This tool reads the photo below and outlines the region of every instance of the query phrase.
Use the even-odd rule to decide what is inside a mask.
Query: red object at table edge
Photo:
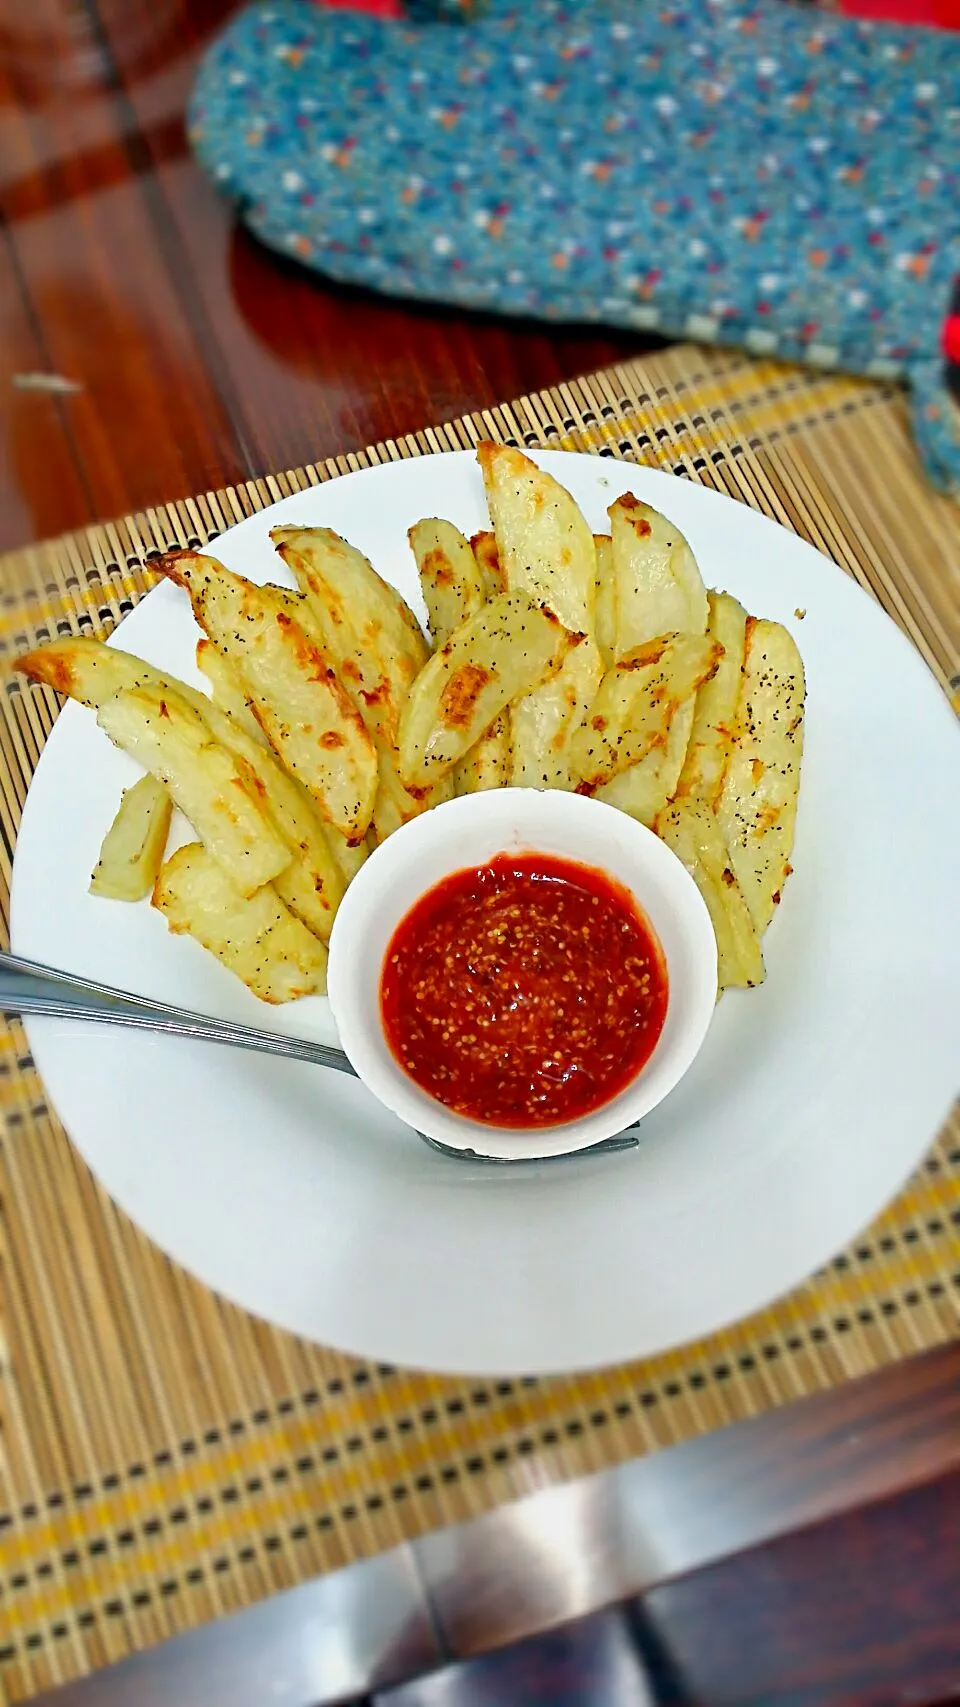
[[[958,30],[960,26],[960,0],[840,0],[837,9],[845,15],[869,21],[892,23],[908,26],[922,26]]]
[[[320,4],[330,9],[362,12],[386,18],[402,19],[406,14],[400,0],[314,0],[314,4]]]

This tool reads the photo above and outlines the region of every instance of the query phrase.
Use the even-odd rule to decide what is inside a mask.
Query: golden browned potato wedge
[[[502,713],[468,751],[452,772],[453,791],[457,796],[508,786],[510,782],[512,754],[509,713]]]
[[[352,872],[358,868],[342,836],[323,821],[316,801],[302,783],[283,768],[248,706],[239,679],[230,662],[208,639],[202,639],[197,645],[197,662],[211,686],[212,699],[182,685],[180,690],[203,717],[215,738],[237,758],[252,790],[256,792],[278,832],[291,849],[291,864],[273,880],[280,898],[322,941],[327,941],[346,882],[343,863],[337,857],[341,848],[345,850],[345,865]]]
[[[249,710],[233,666],[207,639],[199,641],[197,651],[198,663],[212,686],[212,699],[174,678],[170,678],[135,657],[92,639],[41,649],[29,662],[38,679],[61,681],[62,688],[89,705],[99,706],[127,687],[149,687],[154,693],[183,700],[203,720],[212,737],[235,757],[241,779],[290,850],[291,864],[274,879],[282,900],[325,941],[346,883],[366,857],[367,849],[350,850],[336,831],[324,825],[315,800],[302,785],[282,768]]]
[[[341,837],[334,833],[330,835],[330,851],[339,870],[345,887],[350,883],[375,846],[374,833],[372,829],[360,844],[350,845]]]
[[[43,646],[18,661],[14,667],[35,680],[43,681],[94,710],[124,690],[144,687],[158,692],[167,691],[184,699],[195,709],[204,710],[209,703],[205,696],[176,678],[168,676],[140,658],[93,638],[77,637]]]
[[[781,898],[793,846],[803,744],[804,676],[802,661],[792,635],[778,623],[748,617],[742,681],[736,719],[736,732],[715,811],[727,845],[731,864],[758,933],[765,931]]]
[[[732,596],[726,593],[709,592],[708,597],[709,612],[707,632],[723,649],[716,671],[699,689],[694,710],[689,744],[677,787],[678,794],[695,796],[712,806],[716,803],[733,740],[745,645],[746,611]]]
[[[326,650],[342,682],[364,716],[368,729],[382,734],[388,743],[395,743],[401,709],[415,677],[428,658],[428,647],[414,616],[398,593],[378,575],[364,556],[329,529],[282,527],[271,530],[271,539],[284,562],[293,573],[320,632]]]
[[[695,558],[681,532],[659,512],[627,492],[609,508],[615,578],[615,656],[621,656],[659,635],[672,632],[704,633],[707,621],[707,596]]]
[[[524,592],[536,603],[546,605],[569,631],[593,636],[596,565],[593,535],[572,496],[555,480],[515,448],[483,442],[477,448],[477,458],[481,468],[500,560],[509,592]]]
[[[610,508],[613,568],[613,650],[615,657],[660,636],[670,628],[666,620],[671,612],[680,631],[703,634],[707,612],[706,596],[696,563],[681,535],[656,511],[627,494]],[[661,758],[652,752],[636,767],[612,779],[598,790],[598,797],[618,805],[649,826],[678,787],[693,727],[695,705],[692,699],[680,707],[673,715]]]
[[[432,807],[453,796],[453,772],[448,773],[436,780],[429,788],[409,790],[403,784],[400,774],[400,756],[397,748],[379,744],[378,749],[378,763],[379,781],[374,810],[373,833],[378,844],[403,824]]]
[[[487,598],[486,583],[471,547],[459,531],[445,521],[423,520],[410,530],[408,537],[417,562],[435,648],[443,646],[456,629],[481,609]],[[506,785],[509,780],[510,738],[508,719],[502,714],[478,739],[452,772],[452,792],[461,795]],[[496,554],[495,535],[483,536],[491,541]]]
[[[598,689],[602,673],[602,662],[595,638],[596,555],[593,535],[570,493],[514,448],[485,443],[477,448],[501,565],[510,591],[522,591],[550,608],[570,631],[583,633],[584,641],[548,683],[527,693],[511,710],[511,782],[520,785],[566,789],[574,784],[569,746]]]
[[[277,1004],[326,991],[327,948],[283,904],[274,888],[269,884],[247,899],[237,893],[219,865],[200,843],[192,843],[180,848],[163,866],[154,889],[153,905],[164,915],[172,932],[190,934],[248,986],[262,1001]]]
[[[372,821],[378,842],[435,802],[432,798],[409,793],[400,781],[396,744],[400,713],[413,680],[427,657],[426,644],[413,615],[397,593],[378,577],[365,558],[328,529],[280,529],[271,534],[276,548],[295,575],[322,640],[333,659],[341,681],[368,729],[376,751],[377,781]]]
[[[91,708],[96,708],[123,690],[163,679],[153,667],[127,653],[108,646],[100,640],[88,637],[71,637],[40,647],[15,661],[14,669],[32,680],[43,683]]]
[[[617,775],[594,791],[594,797],[627,813],[649,828],[653,827],[658,816],[668,803],[668,785],[665,775],[664,753],[658,748],[647,755],[642,761]]]
[[[346,884],[331,845],[344,840],[335,830],[324,826],[313,798],[298,780],[287,773],[274,755],[233,718],[198,693],[195,704],[215,739],[235,757],[242,776],[291,852],[291,863],[272,880],[282,902],[323,941],[328,941],[336,912]]]
[[[657,816],[674,796],[685,758],[692,724],[694,702],[691,700],[677,709],[671,720],[664,747],[651,752],[638,764],[615,776],[595,791],[595,797],[629,813],[651,828]]]
[[[106,898],[132,902],[140,900],[151,892],[163,861],[172,814],[173,802],[165,786],[152,775],[147,773],[123,793],[116,817],[102,844],[98,861],[91,878],[90,891]]]
[[[695,880],[709,910],[717,942],[719,988],[751,987],[763,982],[765,973],[759,939],[742,893],[732,870],[726,845],[715,815],[707,803],[691,797],[671,804],[656,820],[656,832],[680,859]]]
[[[342,835],[324,823],[313,795],[280,764],[249,707],[231,663],[208,639],[196,644],[196,660],[212,689],[212,700],[191,692],[191,700],[217,740],[248,768],[248,778],[294,856],[273,883],[280,899],[324,942],[328,941],[345,887],[367,856],[364,848],[348,848]]]
[[[290,850],[290,865],[274,878],[280,897],[313,930],[327,941],[345,884],[342,866],[335,857],[343,837],[325,828],[313,797],[278,762],[250,711],[230,662],[205,638],[197,644],[198,663],[214,689],[212,699],[128,654],[92,639],[46,647],[26,661],[38,679],[59,680],[64,690],[91,706],[99,706],[125,689],[139,687],[185,702],[205,723],[211,737],[233,755],[244,784]],[[347,851],[345,864],[352,873],[358,866]],[[148,894],[154,877],[139,893]],[[97,880],[97,891],[106,892]]]
[[[637,764],[618,774],[595,791],[595,797],[628,813],[648,827],[652,827],[658,815],[673,797],[685,759],[693,718],[694,701],[690,700],[676,710],[670,722],[664,747],[652,751]]]
[[[196,663],[209,685],[212,704],[228,715],[265,749],[270,748],[266,736],[255,716],[246,695],[240,674],[229,659],[207,637],[201,637],[196,646]]]
[[[495,533],[491,530],[484,530],[472,536],[470,542],[482,579],[485,599],[489,600],[501,593],[507,591],[506,578],[500,561]]]
[[[558,673],[538,689],[513,704],[510,713],[510,780],[512,785],[571,790],[576,786],[571,753],[572,743],[599,689],[603,673],[602,661],[595,641],[585,637],[576,650],[568,655]]]
[[[420,800],[405,788],[399,776],[398,760],[392,752],[382,746],[378,751],[378,770],[379,778],[371,833],[377,846],[422,810]]]
[[[408,539],[416,561],[434,648],[442,646],[457,627],[479,610],[485,601],[485,588],[475,556],[467,540],[451,523],[437,519],[422,519],[408,531]]]
[[[611,537],[607,535],[594,535],[594,544],[596,556],[596,586],[595,609],[596,636],[605,670],[615,662],[616,626],[616,586]]]
[[[111,739],[161,782],[241,895],[251,895],[290,865],[291,850],[276,830],[236,758],[213,739],[201,715],[175,691],[144,686],[127,689],[100,704],[97,721]]]
[[[317,618],[326,634],[328,618],[333,618],[335,626],[348,623],[360,628],[363,641],[374,650],[385,644],[397,658],[405,658],[413,674],[425,662],[430,650],[416,617],[399,592],[379,575],[364,555],[331,529],[283,527],[271,530],[271,538],[281,556],[288,547],[312,568],[313,579],[297,578],[300,591],[317,610]]]
[[[340,683],[330,660],[292,613],[284,590],[256,586],[231,573],[215,560],[187,550],[171,554],[157,564],[161,572],[188,591],[198,623],[239,672],[256,717],[286,768],[303,782],[318,803],[326,820],[349,841],[361,841],[371,822],[377,783],[377,763],[373,743],[358,711]]]
[[[419,675],[404,707],[400,732],[400,775],[407,788],[415,790],[429,787],[456,764],[511,701],[559,670],[580,637],[569,634],[550,612],[537,607],[522,593],[500,595],[457,630]]]
[[[716,669],[722,650],[709,636],[683,633],[661,636],[620,659],[605,675],[583,725],[577,731],[571,743],[571,759],[577,775],[588,789],[596,789],[619,773],[642,761],[652,750],[665,748],[673,717]]]
[[[689,746],[695,711],[695,699],[692,698],[678,708],[670,724],[661,764],[661,779],[666,798],[670,801],[675,796]]]

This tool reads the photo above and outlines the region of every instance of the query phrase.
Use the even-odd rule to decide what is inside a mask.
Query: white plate
[[[176,1040],[152,1040],[79,1023],[32,1020],[27,1028],[38,1067],[71,1137],[114,1199],[172,1256],[226,1297],[292,1331],[364,1356],[454,1372],[552,1372],[648,1355],[711,1331],[768,1303],[823,1263],[884,1207],[932,1141],[957,1088],[960,1053],[960,922],[956,886],[960,825],[960,741],[949,705],[916,652],[870,598],[814,549],[747,508],[680,478],[595,457],[537,452],[537,460],[567,484],[599,532],[608,503],[629,487],[668,514],[688,535],[708,585],[730,589],[753,613],[781,620],[795,633],[808,671],[808,717],[794,875],[765,944],[769,980],[759,991],[725,997],[693,1070],[644,1124],[638,1151],[513,1172],[439,1157],[406,1131],[359,1085],[331,1072]],[[268,1011],[195,944],[171,937],[154,911],[91,898],[86,888],[102,835],[135,768],[101,734],[90,711],[69,704],[51,734],[30,790],[17,850],[12,909],[16,952],[184,1006],[328,1039],[332,1024],[324,1000]],[[256,579],[283,578],[266,533],[278,521],[331,525],[362,549],[423,614],[405,530],[422,515],[446,515],[469,533],[487,524],[479,473],[469,452],[386,465],[306,491],[231,529],[216,548],[227,565]],[[164,584],[123,623],[124,647],[193,681],[195,630],[184,595]]]

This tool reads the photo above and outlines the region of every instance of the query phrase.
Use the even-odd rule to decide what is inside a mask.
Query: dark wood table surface
[[[198,52],[233,7],[225,0],[8,0],[0,15],[0,364],[0,549],[392,436],[575,376],[641,350],[636,338],[589,329],[544,327],[395,305],[328,286],[265,251],[238,229],[189,158],[181,117]],[[451,1658],[472,1656],[619,1602],[644,1666],[646,1696],[597,1690],[582,1700],[906,1702],[960,1699],[960,1346],[740,1427],[495,1514],[466,1531],[434,1537],[337,1580],[327,1578],[68,1689],[62,1701],[90,1707],[184,1707],[190,1703],[308,1707],[331,1690],[322,1662],[307,1663],[303,1634],[319,1622],[353,1632],[355,1669],[337,1687],[360,1694]],[[370,1615],[398,1593],[412,1598],[402,1663],[373,1654]],[[448,1675],[441,1692],[398,1691],[399,1703],[460,1700]],[[501,1675],[461,1699],[516,1700]],[[36,374],[69,382],[69,388],[37,389]],[[591,1643],[613,1640],[606,1625],[591,1627]]]

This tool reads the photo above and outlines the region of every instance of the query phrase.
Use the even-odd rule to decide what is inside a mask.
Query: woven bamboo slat
[[[896,1203],[855,1245],[786,1300],[728,1332],[653,1361],[560,1380],[462,1382],[364,1364],[286,1335],[227,1305],[175,1267],[112,1205],[74,1152],[47,1104],[20,1025],[0,1037],[5,1338],[0,1345],[4,1451],[0,1554],[0,1694],[14,1701],[310,1576],[527,1492],[689,1438],[846,1380],[956,1336],[960,1322],[960,1123],[950,1124]],[[14,654],[59,632],[108,632],[151,586],[150,557],[175,543],[200,543],[280,497],[357,467],[471,445],[485,436],[635,459],[707,484],[775,518],[827,553],[874,595],[906,631],[948,691],[960,688],[960,509],[928,488],[916,465],[898,391],[686,347],[356,454],[164,506],[0,559],[0,909],[6,929],[13,848],[27,786],[58,709],[53,695],[9,677]]]

